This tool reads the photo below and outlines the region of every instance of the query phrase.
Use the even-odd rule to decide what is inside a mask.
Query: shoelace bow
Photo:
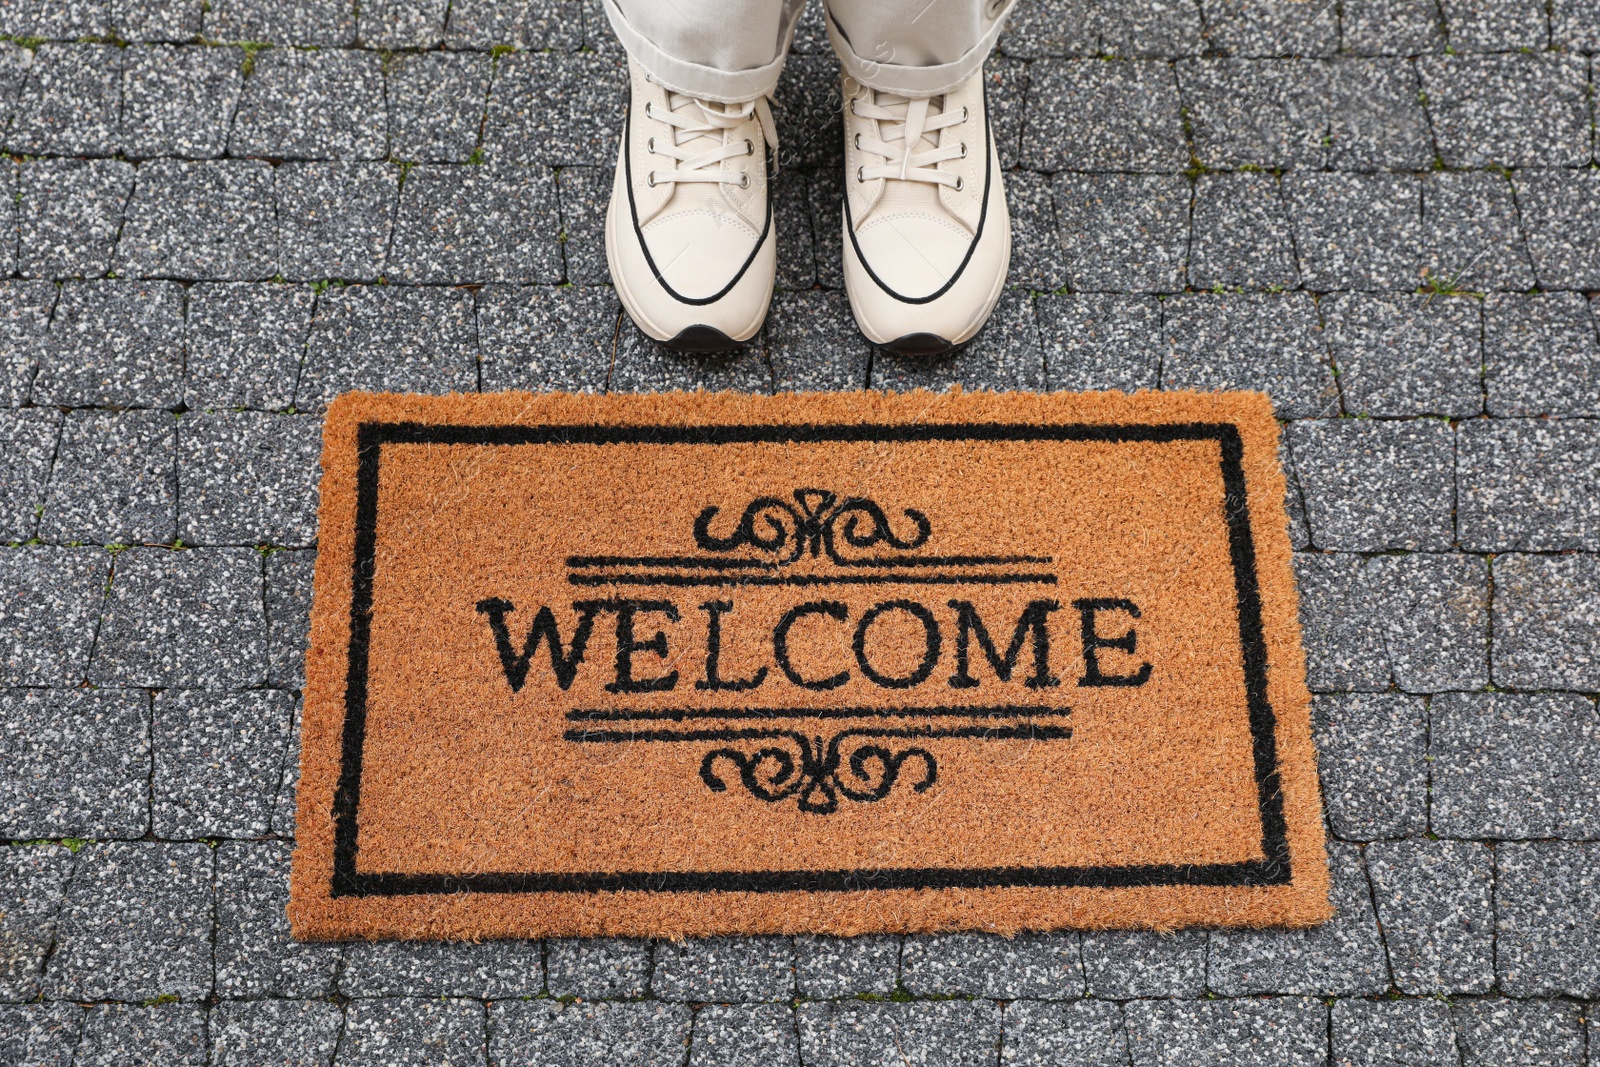
[[[856,144],[861,151],[886,157],[885,165],[858,168],[857,181],[880,179],[920,181],[961,189],[963,184],[961,177],[937,170],[938,163],[964,157],[968,151],[965,143],[938,145],[926,135],[965,122],[968,116],[966,108],[953,112],[943,110],[943,98],[913,98],[869,89],[865,94],[852,99],[852,112],[859,117],[878,121],[881,138],[858,134]],[[915,150],[926,143],[924,150]]]
[[[738,104],[724,104],[703,100],[668,90],[668,112],[657,111],[647,104],[647,116],[672,127],[671,144],[652,137],[647,146],[651,154],[670,158],[679,165],[673,170],[652,170],[646,178],[650,185],[680,182],[722,183],[749,186],[749,173],[728,171],[716,165],[729,158],[755,154],[756,145],[747,138],[729,141],[727,133],[755,116],[766,144],[776,153],[778,143],[776,129],[767,99],[763,97]],[[714,142],[711,147],[697,148],[693,142],[708,138]]]

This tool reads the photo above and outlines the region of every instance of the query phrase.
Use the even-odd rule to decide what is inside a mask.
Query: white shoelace
[[[879,121],[880,138],[857,134],[856,145],[859,150],[886,157],[886,165],[857,168],[857,181],[884,179],[928,182],[960,190],[964,186],[961,177],[937,170],[938,163],[964,157],[968,151],[965,142],[940,146],[928,135],[965,122],[968,116],[966,107],[955,113],[943,110],[944,97],[914,98],[868,89],[865,94],[854,98],[850,105],[855,116]]]
[[[652,186],[665,183],[725,183],[749,188],[749,172],[725,170],[719,166],[722,161],[739,156],[756,154],[756,146],[749,138],[729,141],[728,132],[755,116],[767,145],[776,153],[778,136],[766,97],[737,104],[723,104],[703,100],[668,90],[668,105],[671,110],[663,113],[646,104],[646,116],[672,127],[671,144],[652,137],[646,146],[652,155],[668,157],[678,165],[672,170],[651,170],[647,176],[647,183]],[[710,141],[709,145],[696,146],[695,141]]]

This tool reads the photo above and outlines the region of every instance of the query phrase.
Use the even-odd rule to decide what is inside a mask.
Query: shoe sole
[[[919,358],[935,357],[946,354],[956,347],[954,343],[937,334],[921,332],[904,335],[880,346],[902,357]]]
[[[687,327],[671,338],[660,343],[678,352],[694,354],[709,354],[729,352],[744,346],[749,342],[735,340],[717,328],[702,324]]]

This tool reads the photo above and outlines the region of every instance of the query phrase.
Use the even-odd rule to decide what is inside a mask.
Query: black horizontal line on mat
[[[789,565],[782,562],[744,558],[726,558],[683,556],[637,556],[576,555],[567,557],[566,565],[571,568],[644,566],[716,569],[774,569]],[[838,565],[887,568],[898,567],[973,566],[997,565],[1051,564],[1054,557],[1026,555],[949,555],[921,557],[870,557],[834,560]]]
[[[794,736],[793,731],[779,728],[724,728],[720,729],[653,730],[594,730],[568,729],[563,736],[566,741],[590,743],[671,742],[715,742],[765,739]],[[1024,723],[1013,726],[988,726],[868,728],[859,732],[859,736],[925,739],[979,738],[986,740],[1068,740],[1073,733],[1070,727]]]
[[[838,892],[882,890],[1010,887],[1113,888],[1172,885],[1236,887],[1282,885],[1290,883],[1290,866],[1285,856],[1232,863],[1057,867],[1024,866],[977,868],[894,868],[839,870],[701,871],[490,872],[454,874],[411,874],[395,872],[353,873],[341,876],[340,895],[387,896],[469,893],[610,892],[623,891],[676,892]]]
[[[951,584],[1003,585],[1008,584],[1057,584],[1056,575],[1040,573],[982,574],[888,574],[882,575],[860,574],[828,575],[824,574],[778,575],[743,574],[709,575],[660,573],[569,574],[568,583],[579,586],[626,585],[657,586],[794,586],[906,584],[928,585]]]
[[[667,721],[680,722],[688,719],[885,718],[958,717],[983,718],[1023,718],[1037,716],[1063,716],[1072,713],[1069,707],[1003,705],[999,706],[857,707],[818,707],[772,708],[765,707],[661,709],[574,709],[566,715],[567,720],[589,722]]]

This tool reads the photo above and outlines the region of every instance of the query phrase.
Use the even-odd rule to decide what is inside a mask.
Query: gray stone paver
[[[264,280],[276,274],[278,257],[272,167],[260,160],[226,160],[191,162],[162,159],[142,165],[118,245],[116,269],[136,277],[160,277],[187,280]]]
[[[1155,298],[1112,294],[1065,294],[1039,297],[1036,304],[1049,387],[1060,390],[1118,389],[1129,392],[1158,387],[1164,344],[1161,332],[1162,305]]]
[[[222,155],[244,81],[243,71],[244,53],[238,49],[182,47],[137,47],[129,50],[124,60],[122,128],[124,153],[137,158],[168,156],[197,159]]]
[[[408,1067],[486,1067],[485,1040],[486,1008],[482,1002],[457,998],[389,998],[353,1001],[347,1009],[344,1029],[340,1037],[334,1064],[352,1067],[388,1067],[393,1064]]]
[[[622,1062],[647,1067],[675,1067],[682,1064],[689,1044],[692,1017],[688,1006],[657,1001],[636,1002],[600,1001],[573,1003],[545,1000],[525,1001],[515,1000],[494,1003],[490,1010],[490,1059],[496,1064],[520,1062],[550,1063],[553,1067],[575,1067],[598,1062]]]
[[[388,268],[397,280],[413,283],[473,282],[550,283],[562,280],[563,266],[557,233],[558,201],[554,176],[545,166],[464,166],[418,165],[408,173],[397,210]]]
[[[1000,1006],[985,1000],[952,1000],[909,1003],[874,1003],[845,1001],[805,1002],[797,1011],[801,1062],[820,1067],[896,1067],[907,1062],[969,1067],[993,1063],[1001,1042]]]
[[[1396,986],[1406,993],[1424,994],[1486,993],[1494,983],[1495,942],[1492,915],[1493,856],[1487,848],[1475,843],[1418,839],[1400,842],[1380,842],[1367,846],[1366,856],[1379,920],[1382,924]]]
[[[1592,158],[1592,125],[1588,95],[1588,60],[1580,55],[1509,52],[1503,55],[1428,57],[1418,63],[1440,154],[1446,165],[1454,167],[1513,166],[1582,166]]]
[[[186,415],[179,425],[178,478],[182,500],[181,537],[188,544],[268,544],[297,547],[314,543],[316,532],[317,478],[322,428],[315,417],[248,412],[203,412]]]
[[[85,1012],[74,1004],[36,1003],[22,1005],[0,1005],[0,1056],[5,1056],[8,1062],[46,1067],[69,1067],[81,1034]]]
[[[1326,160],[1323,140],[1328,123],[1318,64],[1297,60],[1206,59],[1180,61],[1176,67],[1193,134],[1195,153],[1203,165],[1266,168],[1319,166]]]
[[[1427,831],[1427,710],[1421,698],[1395,693],[1320,694],[1313,699],[1313,719],[1318,738],[1318,759],[1329,822],[1335,836],[1348,840],[1406,837]]]
[[[643,997],[648,988],[653,956],[651,943],[645,940],[584,938],[580,939],[552,939],[546,942],[545,965],[547,989],[555,997],[579,997],[587,1000],[607,998],[632,999]]]
[[[262,42],[284,45],[313,46],[333,46],[353,44],[356,24],[353,0],[210,0],[205,15],[203,35],[215,40]]]
[[[1509,995],[1522,997],[1559,995],[1593,998],[1600,994],[1600,931],[1595,924],[1592,903],[1600,881],[1600,850],[1595,843],[1532,842],[1503,844],[1496,849],[1496,966],[1500,987]]]
[[[145,1001],[161,997],[200,1000],[212,990],[212,947],[211,943],[213,851],[205,844],[112,842],[86,845],[80,853],[57,923],[57,947],[44,973],[44,992],[50,999]]]
[[[1062,173],[1055,182],[1056,213],[1063,240],[1067,280],[1076,291],[1171,291],[1181,288],[1188,237],[1190,186],[1179,174]]]
[[[256,1001],[223,1001],[209,1016],[213,1063],[218,1067],[247,1067],[268,1062],[286,1067],[326,1067],[331,1063],[343,1021],[343,1014],[337,1005],[325,1002],[309,1001],[260,1000]]]
[[[138,692],[79,690],[6,690],[0,698],[5,714],[0,736],[5,768],[0,774],[0,834],[13,839],[139,837],[147,830],[151,757],[150,707],[148,694]]]
[[[819,999],[865,994],[887,996],[893,992],[898,981],[902,939],[891,935],[869,935],[850,938],[805,935],[795,938],[797,988],[801,996]]]
[[[1229,996],[1269,993],[1308,995],[1368,995],[1382,992],[1389,987],[1390,976],[1360,852],[1354,846],[1331,843],[1328,853],[1333,879],[1330,899],[1338,914],[1319,927],[1294,932],[1233,930],[1211,932],[1206,969],[1208,989]]]
[[[1087,1067],[1125,1067],[1130,1062],[1122,1008],[1114,1003],[1086,1000],[1062,1003],[1020,1000],[1005,1006],[1003,1020],[1004,1036],[1000,1063],[1006,1067],[1045,1067],[1064,1062]]]
[[[82,1035],[73,1056],[73,1064],[88,1067],[115,1067],[130,1063],[158,1063],[175,1067],[206,1067],[207,1055],[204,1010],[195,1005],[178,1003],[153,1003],[149,1004],[104,1004],[93,1007],[87,1012]]]
[[[1138,1067],[1199,1067],[1206,1064],[1272,1064],[1287,1067],[1314,1067],[1327,1061],[1328,1008],[1319,1001],[1301,996],[1265,999],[1192,1001],[1172,1000],[1136,1000],[1127,1005],[1127,1031],[1132,1063]]]
[[[104,549],[88,547],[58,547],[42,545],[0,549],[0,658],[4,670],[0,682],[13,686],[48,686],[70,688],[82,684],[97,633],[111,559]]]
[[[1298,479],[1304,493],[1313,543],[1320,548],[1348,551],[1380,551],[1392,549],[1443,551],[1453,547],[1452,512],[1454,501],[1454,434],[1446,422],[1430,420],[1390,421],[1339,419],[1294,422],[1289,433]]]
[[[655,994],[669,1000],[722,1001],[752,1001],[789,999],[795,988],[795,952],[791,938],[770,936],[746,938],[712,937],[657,944],[651,988]]]
[[[6,149],[19,154],[105,156],[120,150],[120,128],[122,51],[106,44],[47,43],[36,49],[5,142]]]
[[[184,402],[191,408],[243,408],[281,410],[292,406],[317,294],[309,286],[229,284],[197,284],[188,290]]]
[[[41,970],[54,942],[55,924],[73,857],[65,847],[47,844],[12,847],[0,852],[0,938],[8,948],[0,967],[0,1001],[28,1001],[38,996]],[[10,1024],[20,1030],[20,1020],[10,1020]],[[0,1033],[9,1027],[0,1025]],[[0,1043],[0,1055],[6,1052]],[[11,1062],[22,1061],[20,1055]]]
[[[745,1064],[760,1064],[775,1067],[800,1067],[793,1008],[789,1005],[763,1004],[759,1005],[709,1005],[696,1013],[688,1063],[697,1067],[741,1067]]]
[[[414,996],[495,999],[535,995],[544,988],[542,949],[539,941],[505,940],[468,944],[432,942],[375,941],[349,945],[344,952],[337,988],[342,994],[355,998]]]
[[[40,363],[43,345],[59,295],[57,286],[47,281],[7,281],[0,284],[0,335],[5,341],[0,358],[0,407],[18,407],[26,403]]]
[[[151,782],[153,830],[159,837],[177,839],[264,836],[269,830],[295,703],[292,694],[276,691],[230,692],[217,693],[197,690],[168,690],[157,697],[153,714],[152,741],[155,758]]]
[[[280,165],[274,173],[281,275],[292,280],[340,279],[345,281],[372,282],[382,276],[390,240],[399,189],[400,169],[381,163],[300,163]]]
[[[1454,1006],[1453,1015],[1463,1067],[1479,1067],[1516,1062],[1545,1067],[1581,1067],[1584,1059],[1584,1038],[1579,1005],[1570,1002],[1526,1001],[1496,998],[1462,1001]]]
[[[873,351],[853,325],[840,277],[837,82],[819,4],[809,4],[776,100],[785,169],[774,185],[781,271],[767,329],[731,358],[680,357],[644,341],[616,303],[602,249],[624,67],[599,3],[588,0],[15,0],[1,5],[0,137],[16,159],[0,169],[0,591],[0,836],[105,841],[0,847],[0,997],[0,1023],[0,1062],[340,1063],[985,1064],[1596,1064],[1596,885],[1600,578],[1594,421],[1600,406],[1600,189],[1592,121],[1600,9],[1590,0],[1024,0],[988,64],[990,102],[1014,220],[1012,286],[988,330],[962,354],[921,365]],[[726,939],[679,944],[581,939],[443,947],[294,944],[284,918],[315,532],[318,413],[343,389],[945,388],[1265,388],[1284,422],[1293,544],[1341,917],[1314,932]]]
[[[1589,420],[1511,420],[1477,421],[1463,425],[1458,440],[1458,479],[1460,488],[1457,521],[1463,548],[1488,551],[1529,550],[1600,549],[1600,422]]]
[[[1475,299],[1408,294],[1356,294],[1328,297],[1321,304],[1332,360],[1339,369],[1341,393],[1347,412],[1374,416],[1437,415],[1465,417],[1483,412],[1480,307]]]
[[[125,686],[174,686],[223,689],[252,687],[266,681],[266,654],[260,554],[250,548],[202,548],[178,550],[134,546],[118,555],[89,677],[95,684]]]
[[[66,406],[147,407],[175,407],[181,400],[185,292],[178,284],[166,281],[131,282],[118,280],[65,283],[53,313],[33,383],[33,402]]]
[[[265,596],[269,651],[269,684],[290,689],[297,689],[303,686],[305,652],[308,640],[311,592],[315,558],[313,550],[271,552],[267,557],[265,576],[266,589]]]
[[[1513,181],[1529,250],[1540,285],[1548,289],[1592,289],[1600,284],[1600,187],[1600,173],[1594,170],[1538,169],[1519,172]]]
[[[476,391],[478,377],[473,340],[473,295],[453,288],[355,287],[328,289],[320,296],[295,399],[300,410],[318,411],[342,392],[353,389],[435,392]]]
[[[1078,935],[1070,933],[1023,934],[1010,938],[987,934],[955,934],[907,937],[901,957],[901,985],[912,994],[976,995],[994,999],[1038,998],[1063,999],[1082,994],[1083,982]]]
[[[1434,828],[1449,837],[1488,839],[1504,838],[1591,837],[1600,818],[1600,723],[1593,700],[1573,694],[1449,693],[1434,698],[1431,709],[1432,797]]]
[[[1423,1000],[1379,1001],[1345,1000],[1333,1005],[1330,1024],[1333,1062],[1339,1064],[1363,1064],[1381,1067],[1456,1067],[1460,1061],[1449,1008],[1444,1003]]]
[[[480,128],[485,111],[493,64],[491,57],[480,53],[410,53],[397,56],[388,70],[386,87],[391,155],[395,158],[417,162],[461,163],[469,159],[478,147]]]
[[[1023,128],[1022,160],[1031,168],[1046,170],[1166,171],[1181,170],[1186,161],[1177,84],[1169,65],[1152,60],[1108,61],[1098,59],[1061,62],[1045,60],[1033,65],[1031,93],[1044,112]]]
[[[64,420],[40,520],[40,536],[47,541],[111,544],[172,542],[176,529],[177,490],[175,461],[178,419],[166,411],[132,411],[117,413],[81,409],[69,412]]]
[[[1551,293],[1532,296],[1518,293],[1493,293],[1484,302],[1484,374],[1488,413],[1493,416],[1600,415],[1600,335],[1587,301],[1578,293]]]
[[[0,541],[21,542],[31,538],[37,528],[49,477],[60,436],[62,417],[58,411],[35,408],[0,412],[0,502]]]
[[[381,59],[375,52],[333,49],[310,51],[276,48],[257,53],[236,114],[229,142],[230,155],[295,159],[382,159],[387,151],[387,127]]]
[[[216,851],[216,897],[215,974],[217,995],[223,998],[326,998],[333,992],[334,975],[344,947],[336,944],[296,942],[291,936],[287,915],[290,844],[281,841],[253,842],[231,841],[221,844]]]
[[[1082,938],[1082,961],[1089,995],[1097,998],[1128,999],[1155,997],[1197,997],[1205,990],[1206,934],[1198,930],[1182,930],[1164,934],[1139,931],[1124,932],[1118,931],[1086,932]]]
[[[1590,554],[1547,556],[1509,553],[1497,557],[1494,566],[1497,596],[1494,620],[1494,646],[1491,669],[1496,683],[1531,688],[1569,688],[1592,692],[1600,689],[1600,568],[1600,561]]]
[[[18,272],[28,277],[97,277],[109,270],[113,248],[122,225],[124,210],[134,184],[135,170],[130,164],[117,160],[38,160],[19,167],[18,214]]]

